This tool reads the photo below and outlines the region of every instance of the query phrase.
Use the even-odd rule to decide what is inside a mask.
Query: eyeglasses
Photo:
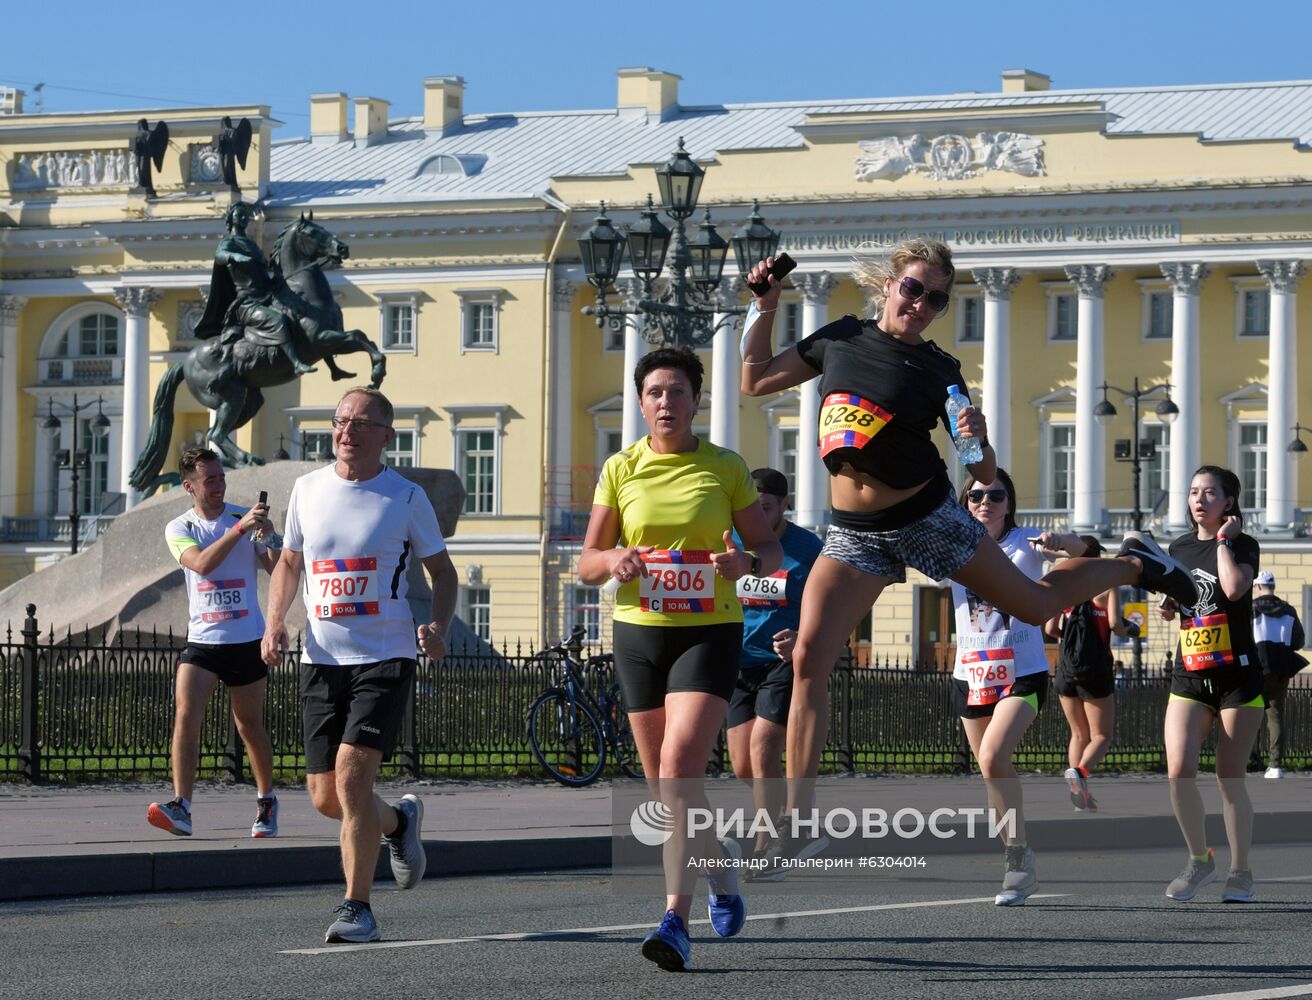
[[[351,431],[356,433],[365,432],[375,428],[387,429],[390,425],[362,418],[347,418],[334,415],[331,419],[331,424],[334,429],[342,429],[349,425]]]
[[[1002,503],[1008,501],[1008,492],[1004,489],[993,489],[989,490],[969,490],[966,495],[969,503],[977,505],[983,502],[986,497],[991,503]]]
[[[949,292],[941,290],[927,291],[922,282],[911,276],[902,276],[899,285],[902,295],[912,302],[919,300],[923,296],[928,307],[935,312],[940,312],[947,308],[950,300]]]

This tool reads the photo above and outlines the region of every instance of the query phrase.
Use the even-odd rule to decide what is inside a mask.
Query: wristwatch
[[[751,562],[750,575],[755,576],[759,576],[761,571],[761,561],[759,555],[755,552],[751,552]]]
[[[1218,536],[1217,539],[1218,544],[1223,546],[1233,551],[1233,544],[1231,539],[1223,536]]]

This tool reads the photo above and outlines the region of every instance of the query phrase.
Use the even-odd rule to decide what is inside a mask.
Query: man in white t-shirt
[[[300,670],[308,789],[317,811],[342,822],[341,845],[347,892],[327,932],[326,942],[368,942],[382,938],[369,902],[381,835],[389,844],[392,871],[399,887],[409,889],[422,879],[427,861],[420,833],[423,801],[409,793],[391,806],[373,792],[378,765],[390,756],[416,670],[416,642],[434,662],[446,654],[446,632],[454,612],[458,583],[432,505],[424,490],[381,462],[386,445],[394,438],[392,404],[375,388],[353,388],[341,398],[332,421],[335,463],[297,479],[289,499],[282,557],[272,577],[262,653],[267,664],[279,663],[289,644],[284,619],[305,570],[303,597],[307,613],[307,632]],[[417,558],[433,579],[430,621],[415,628],[407,598],[407,568]]]
[[[271,573],[279,558],[256,538],[268,525],[268,504],[258,503],[248,510],[226,503],[226,477],[219,457],[208,449],[192,448],[184,452],[179,465],[183,488],[193,500],[193,508],[170,522],[164,532],[171,552],[183,568],[189,600],[190,619],[186,643],[176,669],[176,711],[172,745],[174,799],[164,804],[150,803],[147,818],[151,825],[179,836],[192,835],[191,799],[198,760],[199,733],[207,703],[221,680],[228,685],[233,714],[248,755],[257,787],[257,816],[252,828],[252,837],[277,837],[278,807],[272,784],[272,750],[262,719],[268,672],[259,648],[265,625],[258,605],[257,576],[260,565]]]

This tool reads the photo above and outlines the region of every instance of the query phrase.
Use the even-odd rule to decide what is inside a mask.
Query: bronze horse
[[[195,346],[183,361],[170,366],[157,388],[149,436],[130,478],[131,486],[148,496],[163,484],[180,482],[176,473],[161,474],[173,431],[175,393],[184,378],[194,398],[216,414],[205,440],[228,466],[262,465],[265,460],[238,447],[230,435],[251,420],[264,404],[261,388],[289,383],[296,378],[290,359],[276,346],[262,345],[243,335],[239,340],[228,336]],[[355,377],[334,365],[334,356],[365,351],[372,361],[370,385],[378,387],[385,377],[386,357],[361,330],[343,330],[343,317],[323,272],[349,256],[349,247],[313,221],[312,213],[287,226],[279,235],[270,258],[276,292],[275,307],[294,320],[297,352],[309,363],[325,360],[335,380]]]

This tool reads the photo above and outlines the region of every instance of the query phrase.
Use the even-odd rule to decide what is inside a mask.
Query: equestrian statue
[[[172,437],[175,395],[184,379],[194,397],[215,415],[205,440],[227,466],[263,465],[263,459],[236,446],[231,434],[251,420],[264,403],[261,388],[285,384],[315,370],[313,363],[324,360],[334,381],[356,377],[338,367],[333,356],[365,351],[372,361],[370,385],[378,388],[385,376],[385,356],[361,330],[343,331],[343,317],[323,272],[337,266],[349,255],[349,248],[305,214],[282,231],[267,262],[258,244],[245,233],[253,215],[250,205],[238,201],[225,214],[227,233],[217,248],[206,310],[195,331],[203,341],[167,370],[157,389],[148,439],[129,480],[133,488],[148,496],[163,484],[179,484],[177,473],[161,474]]]

